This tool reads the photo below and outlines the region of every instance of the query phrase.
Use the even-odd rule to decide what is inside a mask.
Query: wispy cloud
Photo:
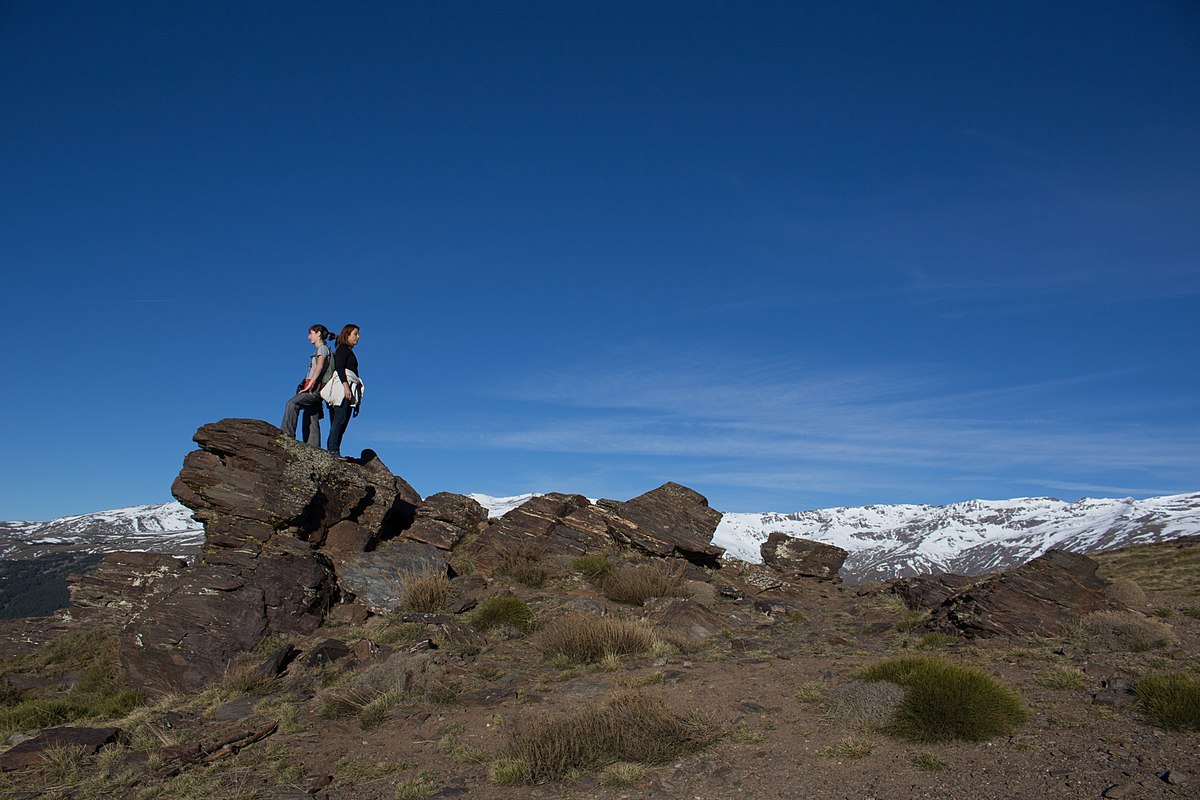
[[[390,435],[408,445],[670,460],[676,468],[705,481],[764,488],[806,487],[814,491],[855,482],[896,488],[941,485],[968,474],[976,485],[990,482],[1060,488],[1111,486],[1126,494],[1131,485],[1177,487],[1185,476],[1200,476],[1200,428],[1157,425],[1128,415],[1138,409],[1124,406],[1119,420],[1083,400],[1123,373],[1107,372],[1018,385],[981,386],[986,375],[966,376],[929,366],[823,371],[775,362],[724,358],[708,352],[668,360],[654,359],[629,367],[591,362],[526,375],[501,393],[512,412],[476,422],[473,427],[421,428]]]

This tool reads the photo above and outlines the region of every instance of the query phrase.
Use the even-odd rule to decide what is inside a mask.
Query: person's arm
[[[316,383],[319,377],[323,372],[326,359],[326,355],[322,354],[317,356],[301,391],[308,392],[314,391]]]
[[[346,371],[348,364],[348,358],[351,351],[350,348],[344,345],[339,345],[334,354],[334,370],[343,385],[348,385],[349,382],[347,378]]]

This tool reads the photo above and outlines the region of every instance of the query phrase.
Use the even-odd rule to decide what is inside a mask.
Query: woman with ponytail
[[[286,402],[281,428],[289,438],[295,438],[298,418],[303,411],[303,422],[304,442],[319,449],[321,445],[320,420],[323,416],[322,399],[319,393],[323,385],[328,382],[333,372],[333,363],[329,347],[324,343],[334,336],[324,325],[314,325],[309,328],[308,339],[316,350],[310,357],[308,370],[305,378],[297,387],[297,394]]]

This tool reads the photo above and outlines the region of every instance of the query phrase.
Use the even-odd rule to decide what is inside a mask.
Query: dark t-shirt
[[[339,344],[335,352],[333,361],[334,365],[334,369],[343,384],[348,383],[346,372],[347,368],[359,375],[358,361],[352,349],[349,345]]]

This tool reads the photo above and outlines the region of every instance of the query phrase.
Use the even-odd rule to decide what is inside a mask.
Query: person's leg
[[[298,397],[303,397],[298,403],[303,410],[302,421],[305,443],[311,446],[321,448],[321,438],[319,421],[322,415],[321,410],[322,401],[319,395],[314,393],[307,393]]]
[[[297,394],[288,400],[285,405],[283,420],[280,427],[289,438],[295,437],[300,408],[300,404],[305,395]]]
[[[346,401],[340,405],[331,407],[331,428],[328,440],[327,449],[332,454],[339,455],[342,439],[350,418],[351,407]]]

